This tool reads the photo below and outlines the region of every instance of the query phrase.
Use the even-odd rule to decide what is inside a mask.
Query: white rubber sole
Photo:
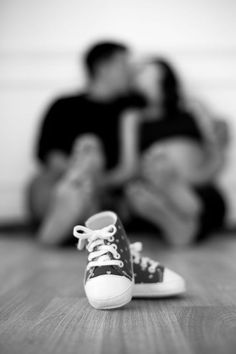
[[[146,284],[135,284],[133,288],[133,298],[139,298],[137,297],[148,298],[159,298],[174,296],[180,295],[186,292],[186,286],[184,281],[180,284],[181,283],[175,284],[173,283],[168,285],[164,283]]]
[[[122,293],[116,296],[109,298],[100,299],[92,298],[93,297],[87,295],[88,300],[91,306],[95,308],[96,309],[102,310],[106,310],[118,308],[122,307],[129,303],[132,299],[133,291],[133,283],[131,283],[131,285]]]
[[[133,288],[133,297],[157,298],[175,296],[180,295],[186,292],[186,285],[184,280],[182,276],[168,268],[165,268],[164,273],[163,281],[155,283],[145,283],[135,284]]]

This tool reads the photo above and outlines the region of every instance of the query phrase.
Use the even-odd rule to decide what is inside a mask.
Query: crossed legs
[[[173,246],[181,246],[189,244],[193,241],[198,231],[199,223],[199,216],[201,209],[201,205],[199,200],[190,187],[178,174],[173,168],[167,156],[161,151],[155,149],[147,152],[143,157],[141,165],[141,177],[138,181],[132,182],[126,187],[126,194],[130,207],[133,212],[149,221],[163,230],[163,235],[168,243]]]

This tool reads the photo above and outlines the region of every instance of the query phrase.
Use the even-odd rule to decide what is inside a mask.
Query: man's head
[[[129,53],[128,48],[124,45],[119,43],[111,42],[100,42],[92,47],[88,50],[85,56],[85,64],[89,78],[93,81],[101,82],[106,85],[108,89],[112,92],[117,94],[126,92],[128,90],[130,81],[130,74]]]

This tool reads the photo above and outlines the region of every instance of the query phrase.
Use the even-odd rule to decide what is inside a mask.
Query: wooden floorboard
[[[83,275],[86,258],[85,253],[79,253],[74,249],[50,249],[42,248],[33,241],[25,237],[10,238],[4,235],[0,239],[0,354],[118,354],[133,353],[156,354],[163,353],[190,354],[195,353],[236,354],[236,237],[223,235],[213,238],[206,243],[185,250],[171,251],[152,239],[143,235],[144,253],[153,257],[179,272],[186,278],[188,287],[187,295],[179,298],[155,300],[134,300],[128,305],[120,310],[106,311],[96,311],[88,305],[83,288]]]

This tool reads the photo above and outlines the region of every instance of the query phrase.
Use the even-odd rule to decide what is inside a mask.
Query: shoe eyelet
[[[109,231],[112,232],[116,232],[117,230],[115,225],[110,225],[110,227]]]
[[[117,255],[114,255],[115,260],[116,259],[120,259],[121,257],[119,253],[115,254]]]
[[[117,245],[115,244],[110,245],[116,250],[117,250]]]
[[[120,261],[119,267],[122,268],[124,267],[124,265],[123,261]]]
[[[114,236],[111,236],[107,239],[111,242],[115,241],[114,240]]]

